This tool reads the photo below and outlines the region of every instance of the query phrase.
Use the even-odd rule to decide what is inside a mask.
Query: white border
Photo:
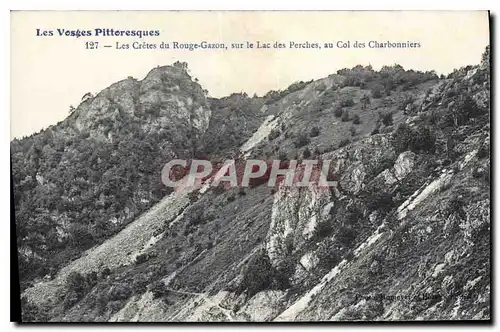
[[[334,3],[325,1],[313,0],[288,0],[284,1],[254,0],[246,2],[215,0],[208,1],[198,0],[183,0],[176,3],[160,4],[156,1],[146,0],[124,0],[116,1],[88,0],[77,3],[72,3],[62,0],[39,1],[33,0],[25,0],[13,1],[8,0],[0,2],[1,12],[0,21],[1,28],[0,41],[1,67],[0,77],[2,78],[0,92],[2,109],[0,113],[0,131],[2,139],[0,149],[1,200],[1,209],[3,216],[0,242],[2,246],[1,265],[3,271],[1,275],[2,297],[0,310],[1,314],[2,330],[15,329],[15,325],[11,323],[7,324],[10,320],[10,300],[9,296],[10,282],[10,271],[9,258],[10,246],[10,132],[10,89],[10,46],[10,10],[451,10],[491,10],[493,15],[498,14],[499,0],[454,1],[438,2],[434,0],[407,1],[381,0],[376,1],[364,0],[346,0]],[[470,326],[461,326],[451,325],[446,327],[442,326],[421,326],[429,331],[463,328],[470,330],[477,329]],[[287,325],[274,327],[278,330],[285,331],[291,329],[309,330],[316,326],[295,326]],[[398,329],[402,326],[372,326],[360,325],[358,328],[382,330],[393,328]],[[131,330],[144,327],[135,325],[124,326],[112,326],[121,330]],[[494,144],[495,148],[494,155],[499,156],[500,144],[497,133]],[[100,325],[92,327],[94,331],[106,331],[109,327]],[[495,45],[495,60],[497,60],[498,46],[497,35],[493,33]],[[65,329],[70,326],[44,326],[43,329]],[[328,327],[341,331],[355,326],[334,326]],[[491,315],[498,320],[498,304],[497,302]],[[251,328],[253,327],[239,325],[233,327],[225,326],[230,329]],[[495,225],[494,239],[498,239],[499,225]],[[498,193],[492,206],[500,207]],[[492,97],[498,96],[499,85],[495,83],[495,90]],[[499,129],[499,115],[495,119],[494,128]],[[495,279],[493,285],[499,286],[498,274],[494,273]],[[208,329],[220,329],[217,325],[203,326]],[[71,326],[76,330],[83,330],[87,326]],[[495,248],[494,257],[498,257],[498,244]],[[158,329],[170,328],[169,326],[154,326]],[[198,329],[202,326],[191,326],[190,329]],[[419,326],[407,326],[411,329],[419,328]],[[499,177],[495,176],[495,188]],[[495,69],[499,62],[495,61]],[[265,324],[262,328],[269,328]],[[497,109],[492,109],[493,114]]]

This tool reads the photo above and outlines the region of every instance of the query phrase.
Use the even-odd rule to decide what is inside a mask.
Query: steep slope
[[[202,138],[206,141],[196,152],[212,159],[230,156],[268,159],[315,158],[330,160],[338,185],[327,190],[313,187],[292,188],[257,185],[242,189],[216,187],[171,194],[115,235],[57,271],[54,279],[38,282],[24,292],[24,320],[81,321],[226,321],[490,319],[490,198],[489,55],[487,51],[481,65],[462,68],[446,78],[438,78],[435,74],[407,71],[399,66],[385,67],[379,72],[359,66],[313,82],[300,82],[281,92],[272,92],[262,98],[235,95],[219,100],[210,100],[211,114]]]
[[[201,86],[192,81],[184,64],[155,68],[141,81],[129,78],[112,85],[95,96],[87,94],[81,104],[62,122],[22,140],[14,140],[11,144],[11,154],[14,183],[16,220],[22,289],[32,283],[35,279],[54,274],[71,260],[77,257],[85,250],[117,233],[133,220],[160,200],[171,190],[162,185],[158,174],[165,162],[175,157],[188,158],[194,155],[207,128],[210,115],[210,109]]]

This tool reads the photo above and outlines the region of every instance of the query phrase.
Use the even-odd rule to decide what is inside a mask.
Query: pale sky
[[[62,120],[68,115],[70,105],[77,106],[85,92],[97,93],[115,82],[131,76],[141,80],[153,68],[159,65],[169,65],[178,60],[187,62],[192,73],[211,96],[218,97],[237,92],[264,94],[270,90],[284,89],[294,82],[325,77],[341,68],[372,64],[375,69],[397,63],[408,69],[431,70],[446,74],[464,65],[479,63],[481,55],[489,41],[488,13],[484,11],[449,11],[337,12],[333,11],[317,12],[130,12],[120,11],[98,12],[11,12],[11,137],[23,137]],[[422,47],[410,49],[323,49],[319,50],[275,49],[213,50],[184,51],[174,50],[119,50],[114,48],[116,42],[125,43],[140,41],[159,44],[163,42],[196,42],[207,41],[232,43],[248,41],[312,42],[363,41],[419,42]],[[36,37],[37,28],[44,30],[68,29],[93,30],[97,28],[108,28],[134,30],[160,30],[160,36],[139,38],[135,37]],[[84,48],[87,41],[99,41],[100,49],[91,51]],[[113,45],[113,48],[101,48],[105,44]]]

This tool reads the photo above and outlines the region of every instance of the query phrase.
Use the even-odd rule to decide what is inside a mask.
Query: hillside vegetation
[[[490,86],[489,47],[478,65],[459,68],[446,77],[405,69],[398,65],[386,66],[379,71],[361,66],[341,70],[321,80],[295,83],[283,91],[272,91],[261,97],[236,94],[220,99],[209,98],[183,63],[153,69],[141,82],[130,77],[113,85],[81,103],[65,120],[27,138],[11,141],[11,150],[16,226],[24,321],[222,321],[490,319]],[[248,188],[212,188],[179,193],[162,186],[159,175],[164,164],[173,158],[186,158],[325,159],[331,160],[338,186],[328,189],[271,187],[257,183]]]

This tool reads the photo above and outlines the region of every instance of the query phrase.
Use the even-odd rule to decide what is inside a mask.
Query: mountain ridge
[[[35,137],[11,142],[21,276],[23,283],[23,319],[30,321],[206,321],[477,319],[489,319],[489,107],[489,50],[480,65],[465,67],[442,79],[429,72],[406,71],[400,66],[387,66],[377,72],[369,67],[356,66],[320,80],[293,84],[285,90],[251,98],[242,93],[218,99],[207,97],[200,86],[189,77],[185,63],[153,70],[140,82],[126,78],[83,103],[66,119],[60,133],[43,131]],[[172,157],[203,158],[295,159],[320,158],[334,160],[335,171],[340,176],[336,189],[320,192],[282,188],[276,190],[262,186],[225,190],[212,188],[179,195],[161,187],[158,175],[164,162]],[[156,220],[149,231],[140,231],[141,218]],[[55,253],[51,261],[38,254],[38,247]],[[26,193],[33,193],[38,210],[32,211]],[[156,212],[166,202],[173,202],[178,207]],[[49,194],[62,187],[62,200]],[[113,261],[108,257],[114,249],[122,258]],[[74,160],[80,166],[62,172]],[[121,238],[125,241],[115,248],[111,244]],[[123,249],[134,238],[138,238],[129,249]],[[55,284],[51,297],[45,291]]]

